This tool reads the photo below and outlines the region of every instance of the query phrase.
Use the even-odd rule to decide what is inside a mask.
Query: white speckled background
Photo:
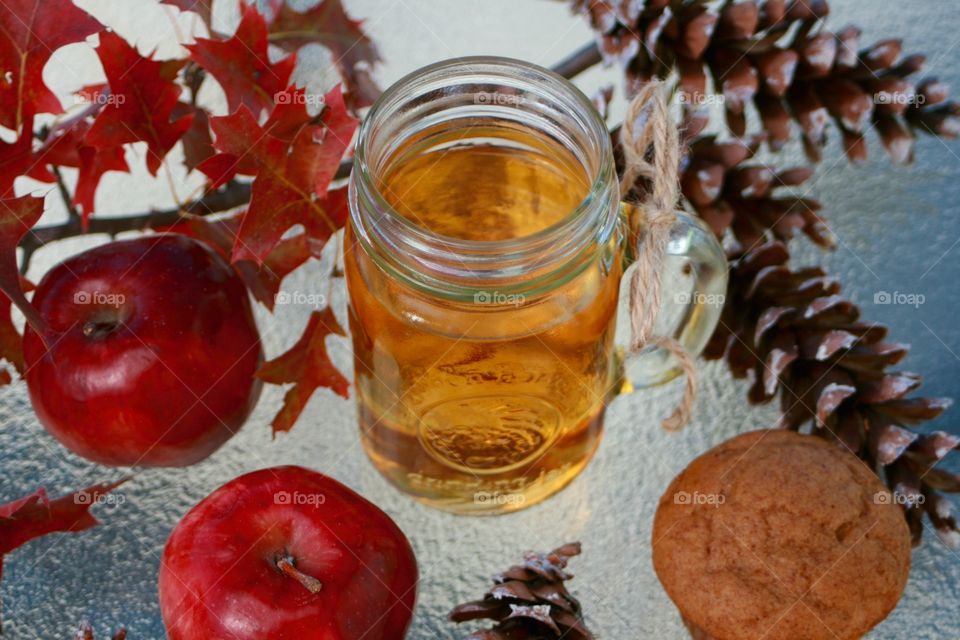
[[[651,564],[649,537],[655,503],[668,482],[691,458],[736,432],[770,425],[777,416],[773,408],[747,408],[744,385],[733,381],[720,363],[705,364],[696,420],[681,435],[665,435],[657,426],[679,394],[676,384],[618,399],[608,412],[606,440],[593,464],[565,492],[543,504],[512,516],[482,519],[459,518],[420,507],[392,490],[369,466],[358,444],[353,405],[322,391],[315,396],[294,431],[271,442],[268,424],[281,399],[281,389],[268,388],[245,430],[210,459],[187,470],[146,470],[122,488],[123,505],[97,507],[103,526],[78,535],[54,535],[31,542],[5,559],[2,592],[5,637],[19,640],[68,638],[79,619],[91,619],[100,637],[124,624],[134,640],[164,638],[155,592],[159,553],[172,526],[197,500],[238,474],[265,466],[292,463],[320,469],[356,489],[390,513],[411,538],[419,558],[423,581],[411,640],[463,637],[444,617],[455,603],[482,594],[491,576],[530,548],[547,549],[574,538],[584,540],[585,554],[574,562],[572,588],[585,604],[591,626],[606,640],[686,638],[676,613],[657,583]],[[857,168],[843,161],[835,139],[810,186],[810,194],[826,203],[824,212],[840,240],[839,250],[827,256],[797,240],[796,259],[823,261],[869,318],[891,325],[893,339],[914,344],[904,367],[927,376],[926,394],[956,396],[960,379],[960,333],[956,287],[960,272],[960,144],[926,137],[919,141],[915,165],[894,168],[871,135],[871,161]],[[377,75],[383,87],[416,67],[444,58],[481,53],[513,56],[549,65],[590,39],[588,28],[561,3],[541,0],[461,0],[455,3],[420,0],[347,0],[351,13],[364,18],[386,61]],[[45,486],[55,495],[124,475],[124,471],[99,467],[69,454],[42,431],[31,410],[23,383],[0,388],[0,503]],[[830,23],[835,29],[854,21],[866,29],[865,41],[903,36],[906,51],[929,55],[928,70],[960,90],[960,14],[955,3],[887,0],[834,0]],[[960,638],[960,557],[930,534],[915,555],[912,578],[901,604],[870,638]],[[126,36],[135,35],[142,52],[165,40],[160,55],[173,56],[174,12],[165,12],[152,0],[76,0]],[[132,176],[109,174],[98,196],[98,210],[106,214],[136,211],[172,202],[166,181],[151,181],[142,171]],[[91,49],[78,44],[58,53],[44,72],[48,82],[63,95],[97,79],[98,67]],[[263,312],[259,318],[268,356],[278,354],[298,336],[311,309],[285,308],[274,318]],[[40,252],[29,275],[36,280],[53,262],[104,238],[65,242]],[[875,291],[922,293],[927,301],[919,307],[872,304]],[[289,290],[325,291],[316,267],[299,271],[287,283]],[[586,92],[617,78],[617,71],[596,69],[577,81]],[[349,371],[349,342],[329,341],[336,364]],[[173,175],[180,197],[186,197],[199,180]],[[932,426],[960,430],[956,408]],[[233,16],[218,10],[217,23],[229,30]],[[45,223],[63,215],[54,197]],[[182,15],[175,29],[189,34],[192,19]],[[798,148],[776,161],[802,163]],[[343,310],[343,289],[337,288],[336,308]],[[319,54],[309,61],[317,69],[326,62]],[[142,166],[142,153],[130,165]]]

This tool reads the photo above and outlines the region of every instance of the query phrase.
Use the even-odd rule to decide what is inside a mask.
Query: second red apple
[[[32,301],[50,330],[43,339],[28,325],[23,338],[27,385],[34,408],[43,426],[70,450],[98,463],[126,466],[186,466],[205,458],[229,439],[242,426],[255,405],[261,385],[254,375],[262,360],[261,344],[245,286],[229,264],[204,244],[182,235],[166,234],[108,243],[72,257],[50,270],[38,285]]]

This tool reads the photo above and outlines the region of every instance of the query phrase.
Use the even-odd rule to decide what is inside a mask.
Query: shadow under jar
[[[570,83],[540,67],[501,58],[469,58],[435,64],[404,78],[382,95],[361,126],[350,187],[350,219],[344,241],[360,430],[364,449],[382,475],[403,491],[432,506],[460,513],[497,513],[527,507],[560,490],[585,467],[600,442],[605,407],[620,388],[621,376],[614,340],[622,273],[629,260],[609,133],[589,101]],[[725,288],[724,257],[710,234],[686,218],[671,239],[672,253],[683,256],[694,290]],[[698,353],[718,315],[689,296],[672,322],[686,347]],[[643,374],[653,382],[669,378],[673,366],[665,361]]]

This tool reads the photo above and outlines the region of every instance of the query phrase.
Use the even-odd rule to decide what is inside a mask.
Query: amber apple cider
[[[470,299],[444,299],[422,293],[397,279],[358,245],[356,232],[349,224],[345,240],[345,269],[351,299],[350,324],[354,345],[357,396],[363,446],[375,465],[396,486],[431,505],[456,512],[495,513],[521,508],[547,497],[572,480],[587,463],[599,444],[604,408],[613,384],[613,336],[622,259],[616,234],[593,251],[573,273],[525,289],[521,272],[512,286],[496,292],[477,287]],[[425,233],[482,249],[492,243],[542,236],[576,213],[592,187],[585,169],[562,144],[521,131],[496,131],[497,144],[484,143],[484,131],[473,128],[470,142],[429,133],[396,149],[379,174],[377,188],[394,212]]]

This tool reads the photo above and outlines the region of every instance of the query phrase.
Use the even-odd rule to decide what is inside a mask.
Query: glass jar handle
[[[655,321],[653,335],[674,337],[694,359],[703,351],[720,317],[727,289],[728,269],[726,256],[712,231],[697,217],[678,210],[676,214],[677,221],[671,230],[661,275],[661,308]],[[626,356],[626,347],[630,341],[629,289],[636,247],[629,247],[627,253],[627,268],[621,281],[620,302],[617,325],[617,338],[618,350],[621,355],[621,393],[665,383],[680,374],[681,370],[675,357],[664,349],[650,345],[639,353]],[[633,205],[622,203],[621,212],[625,218]]]

